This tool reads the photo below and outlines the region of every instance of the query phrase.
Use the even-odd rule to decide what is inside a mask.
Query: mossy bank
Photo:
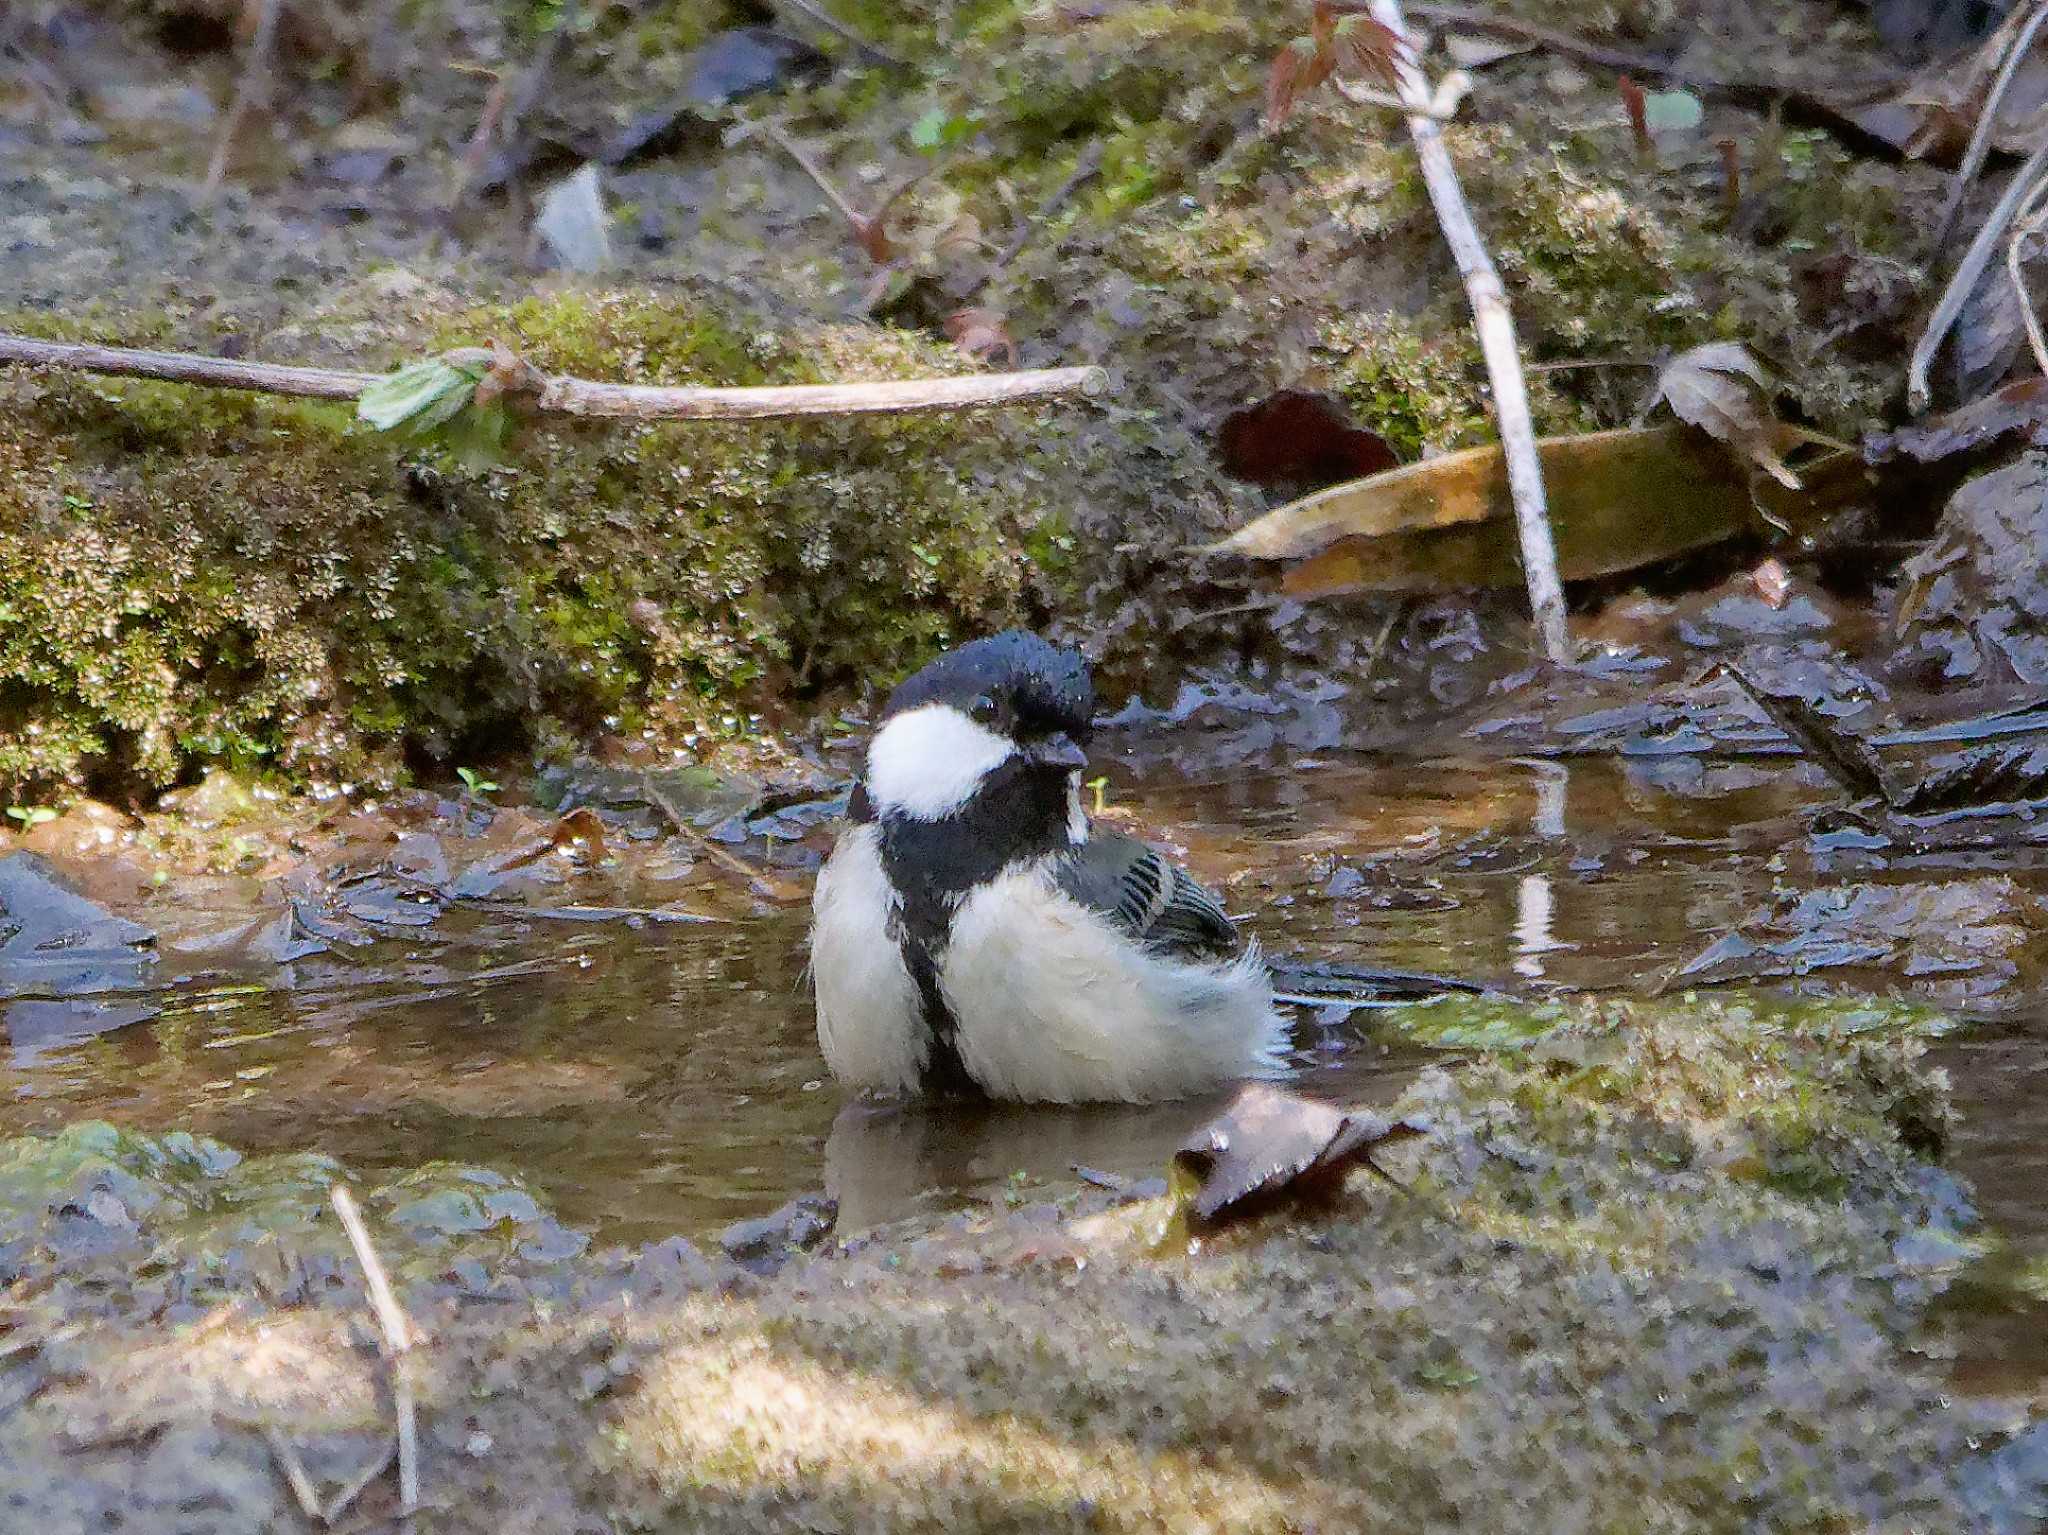
[[[408,765],[642,732],[669,744],[740,732],[759,711],[891,674],[910,658],[986,627],[1043,619],[1058,590],[1042,557],[1062,540],[1062,509],[1044,492],[1054,426],[1039,413],[774,423],[521,423],[500,455],[412,445],[369,431],[339,407],[144,383],[18,374],[0,385],[0,502],[11,533],[0,551],[0,783],[164,786],[199,759],[275,769],[298,781],[391,780]],[[396,272],[347,290],[303,326],[372,369],[464,340],[503,339],[547,370],[655,383],[744,384],[892,378],[961,370],[964,359],[899,331],[809,326],[799,335],[746,315],[730,294],[573,292],[480,308]],[[121,342],[153,339],[147,323],[62,327]]]

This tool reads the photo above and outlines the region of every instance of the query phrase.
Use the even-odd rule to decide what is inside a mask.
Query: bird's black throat
[[[930,1045],[921,1084],[926,1094],[983,1095],[959,1055],[956,1020],[942,993],[938,976],[953,917],[966,895],[1016,863],[1069,847],[1068,770],[1013,756],[991,772],[962,806],[933,820],[875,808],[863,789],[857,789],[848,807],[854,821],[878,824],[884,873],[901,900],[889,927],[917,989]]]

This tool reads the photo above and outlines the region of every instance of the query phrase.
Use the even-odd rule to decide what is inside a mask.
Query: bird
[[[1028,1102],[1165,1101],[1287,1071],[1290,1034],[1257,944],[1243,937],[1214,895],[1156,846],[1093,824],[1080,799],[1095,698],[1084,657],[1028,631],[1013,629],[955,647],[899,684],[881,709],[838,837],[815,882],[810,953],[819,1044],[831,1072],[846,1087],[872,1095],[967,1095]]]

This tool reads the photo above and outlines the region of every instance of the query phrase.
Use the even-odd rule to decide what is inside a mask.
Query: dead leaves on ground
[[[1429,1122],[1416,1118],[1392,1119],[1371,1112],[1348,1112],[1265,1084],[1247,1085],[1220,1116],[1196,1131],[1174,1155],[1169,1172],[1169,1195],[1175,1207],[1167,1238],[1193,1236],[1285,1204],[1325,1202],[1336,1195],[1350,1170],[1362,1167],[1384,1178],[1389,1176],[1371,1160],[1375,1149],[1428,1133]]]
[[[1778,456],[1783,430],[1771,407],[1772,382],[1756,359],[1740,343],[1722,342],[1695,347],[1672,358],[1659,373],[1651,403],[1665,403],[1679,419],[1702,430],[1740,454],[1790,490],[1801,490],[1801,481]]]
[[[1396,67],[1407,48],[1403,38],[1356,7],[1318,0],[1312,11],[1310,35],[1292,41],[1275,56],[1267,80],[1266,123],[1269,129],[1282,126],[1301,98],[1337,75],[1368,79],[1393,89],[1396,83]]]

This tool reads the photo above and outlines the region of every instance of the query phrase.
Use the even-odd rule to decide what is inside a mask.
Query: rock
[[[154,931],[115,915],[81,896],[59,879],[48,863],[35,853],[21,852],[0,859],[0,995],[28,988],[40,993],[97,992],[136,986],[153,958]]]
[[[709,127],[705,109],[715,111],[733,101],[824,73],[825,56],[807,43],[763,27],[745,27],[717,33],[686,58],[687,82],[681,95],[664,106],[638,116],[606,141],[597,158],[612,166],[670,151],[686,138],[693,126],[702,131]]]
[[[777,1271],[792,1255],[810,1250],[832,1231],[838,1217],[838,1201],[824,1195],[806,1194],[793,1199],[769,1215],[733,1223],[720,1234],[720,1244],[727,1257],[750,1272],[766,1275]]]
[[[628,1281],[630,1292],[638,1299],[682,1295],[716,1288],[723,1282],[719,1269],[693,1244],[683,1237],[674,1236],[648,1246],[633,1263]]]
[[[2032,450],[2013,463],[1967,482],[1951,497],[1930,544],[1905,564],[1893,614],[1902,640],[1893,668],[1939,680],[2002,680],[2006,668],[2028,684],[2048,684],[2048,453]]]

